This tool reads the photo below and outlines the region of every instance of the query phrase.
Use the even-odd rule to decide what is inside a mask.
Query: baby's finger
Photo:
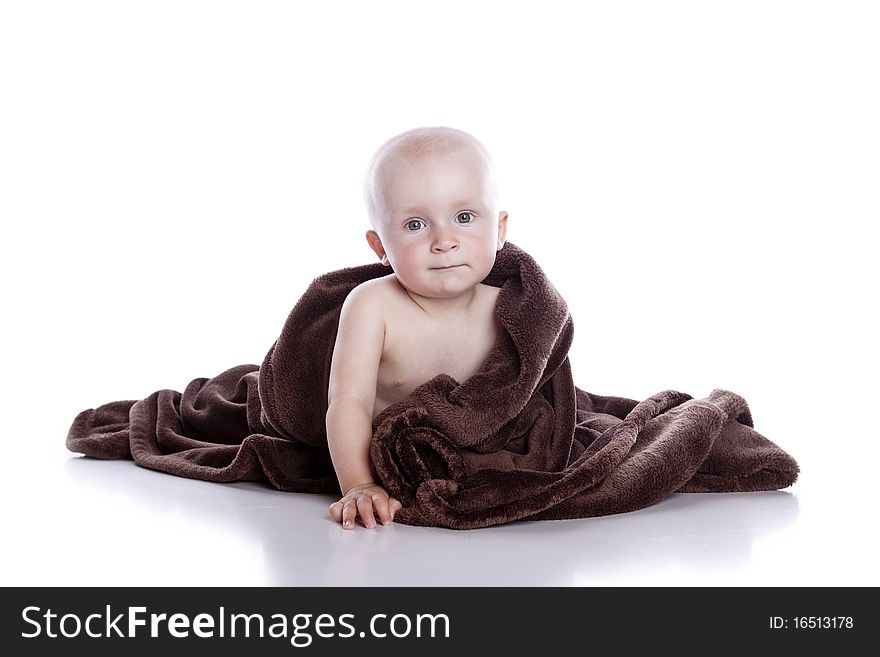
[[[384,526],[392,522],[388,499],[383,495],[377,493],[372,495],[373,504],[380,519]]]
[[[394,514],[402,508],[402,503],[395,498],[391,497],[389,501],[392,515]]]
[[[344,503],[343,510],[343,520],[342,518],[343,528],[350,529],[354,529],[355,520],[357,513],[357,509],[355,500],[349,499]]]
[[[365,527],[371,528],[375,526],[375,520],[371,500],[368,496],[360,497],[357,502],[357,508]]]
[[[343,504],[340,500],[330,505],[329,510],[331,516],[334,521],[340,522],[342,518],[342,514]]]

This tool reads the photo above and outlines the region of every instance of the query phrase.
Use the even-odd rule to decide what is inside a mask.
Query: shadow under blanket
[[[404,505],[394,518],[403,524],[469,529],[522,520],[568,519],[627,512],[646,507],[674,492],[723,492],[773,490],[788,487],[796,481],[799,467],[790,455],[755,430],[747,401],[733,392],[717,388],[701,400],[673,390],[664,390],[642,401],[589,393],[574,386],[568,354],[575,330],[565,302],[532,257],[509,241],[496,255],[494,267],[483,283],[500,288],[495,312],[502,326],[494,348],[478,372],[462,383],[442,373],[417,387],[409,396],[385,409],[374,421],[370,452],[375,479]],[[333,271],[315,278],[290,313],[280,335],[259,366],[250,363],[233,367],[214,377],[193,379],[182,393],[164,388],[144,399],[111,402],[77,414],[65,442],[70,450],[98,458],[131,458],[140,466],[181,476],[217,482],[262,481],[284,491],[340,494],[327,443],[325,419],[330,366],[342,302],[359,283],[391,273],[389,267],[375,263]]]

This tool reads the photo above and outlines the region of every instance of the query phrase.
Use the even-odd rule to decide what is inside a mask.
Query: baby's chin
[[[401,285],[412,293],[424,297],[440,299],[449,298],[456,298],[474,289],[483,279],[478,279],[469,271],[467,276],[452,280],[422,281],[418,283],[413,283],[397,274],[397,278]],[[461,276],[457,273],[428,271],[428,277],[437,276],[441,277],[452,276]]]

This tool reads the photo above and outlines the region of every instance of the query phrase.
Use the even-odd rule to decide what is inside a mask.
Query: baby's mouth
[[[441,271],[452,270],[461,267],[465,266],[463,265],[449,265],[451,266],[444,267],[432,268],[432,269]]]

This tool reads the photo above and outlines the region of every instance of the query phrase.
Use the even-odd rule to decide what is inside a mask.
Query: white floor
[[[801,480],[787,491],[732,494],[675,494],[652,507],[623,515],[562,521],[522,522],[468,532],[396,525],[342,530],[326,513],[332,497],[278,492],[255,483],[219,484],[190,480],[143,469],[128,461],[98,461],[65,452],[62,431],[55,447],[40,439],[27,458],[24,449],[7,460],[3,499],[7,518],[0,578],[2,585],[126,586],[143,585],[438,586],[461,585],[489,586],[692,585],[702,586],[779,585],[878,585],[876,517],[872,496],[873,481],[857,474],[865,460],[836,458],[824,450],[797,453],[803,472]]]

